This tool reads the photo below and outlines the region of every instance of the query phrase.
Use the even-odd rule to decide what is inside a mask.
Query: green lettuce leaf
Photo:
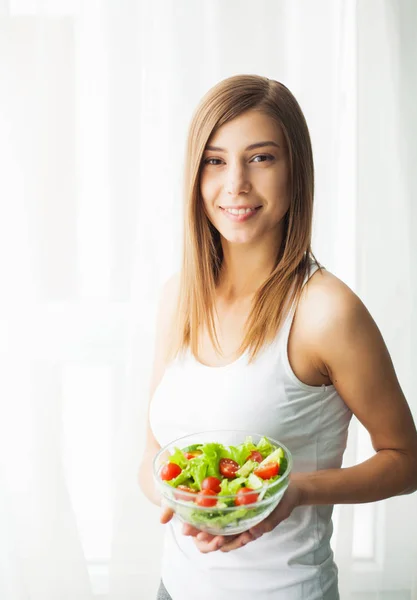
[[[190,460],[186,470],[194,480],[200,491],[202,482],[209,474],[209,467],[207,459],[204,455],[200,455]]]
[[[264,459],[276,449],[276,448],[264,435],[259,441],[257,445],[256,450],[259,451]]]
[[[190,479],[190,475],[186,468],[185,468],[177,477],[171,480],[169,480],[165,482],[173,487],[176,487],[180,485],[186,485],[186,482]]]
[[[183,469],[187,466],[188,462],[187,458],[185,456],[184,451],[181,450],[175,446],[173,454],[169,457],[169,462],[174,463],[181,467]]]
[[[200,449],[205,460],[207,465],[207,476],[213,476],[219,478],[221,477],[219,470],[219,462],[221,458],[230,458],[230,453],[228,449],[221,444],[217,443],[208,443],[201,446]]]
[[[231,495],[236,494],[238,490],[246,484],[247,478],[245,477],[239,477],[230,480],[224,479],[221,483],[221,490],[218,495],[220,496]]]
[[[241,467],[245,463],[250,454],[254,450],[258,450],[251,437],[252,436],[248,436],[245,441],[245,442],[237,446],[230,446],[231,458],[237,462]]]
[[[185,485],[186,481],[191,479],[190,487],[197,490],[201,490],[201,483],[207,475],[208,468],[207,459],[202,455],[201,455],[187,461],[187,465],[177,477],[167,482],[170,486],[176,487],[179,485]]]

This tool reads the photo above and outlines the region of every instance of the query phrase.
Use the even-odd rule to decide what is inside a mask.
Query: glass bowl
[[[289,484],[289,477],[292,467],[292,457],[290,451],[280,442],[270,437],[246,431],[232,430],[217,430],[196,433],[176,439],[161,449],[154,458],[153,465],[153,474],[156,487],[166,505],[170,507],[181,521],[213,535],[235,535],[243,532],[253,527],[263,520],[274,510],[281,500]],[[230,445],[237,446],[243,443],[249,435],[256,446],[264,436],[276,447],[282,448],[286,462],[286,467],[278,479],[270,483],[264,483],[262,488],[256,489],[259,498],[253,503],[242,505],[234,505],[238,494],[217,496],[216,506],[201,506],[195,503],[196,493],[186,491],[172,486],[161,479],[160,472],[176,449],[191,451],[193,446],[213,442],[222,444],[226,447]]]

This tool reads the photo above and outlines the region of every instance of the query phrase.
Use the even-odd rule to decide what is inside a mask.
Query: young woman
[[[337,571],[330,546],[333,504],[371,502],[417,490],[417,433],[380,331],[359,298],[341,281],[318,264],[311,251],[314,173],[310,137],[303,113],[291,92],[283,84],[259,76],[235,76],[218,83],[202,100],[192,120],[189,134],[185,181],[186,194],[184,247],[181,273],[166,284],[160,305],[146,449],[140,471],[140,487],[152,502],[160,503],[152,483],[152,459],[160,447],[177,438],[197,431],[221,429],[250,430],[284,442],[294,456],[294,469],[287,492],[275,511],[259,525],[236,537],[211,536],[188,526],[181,526],[167,508],[162,511],[161,521],[167,524],[161,587],[157,598],[179,600],[334,600],[338,599]],[[353,413],[369,432],[376,455],[352,468],[341,468],[349,422]]]

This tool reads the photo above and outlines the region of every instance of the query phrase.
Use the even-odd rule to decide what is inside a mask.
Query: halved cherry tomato
[[[219,493],[221,490],[221,484],[220,480],[216,477],[210,476],[211,477],[207,477],[202,481],[201,485],[201,489],[204,490],[211,490],[215,492],[215,493]]]
[[[232,480],[236,475],[236,471],[240,468],[237,462],[231,459],[227,458],[222,458],[219,462],[219,469],[222,476]]]
[[[182,471],[182,469],[177,464],[168,462],[161,470],[161,479],[166,481],[171,480],[177,477]]]
[[[250,488],[242,488],[238,490],[236,499],[235,500],[235,505],[242,505],[251,504],[256,502],[259,494],[255,492]]]
[[[215,506],[217,502],[217,498],[216,493],[212,490],[205,489],[198,493],[197,496],[196,500],[196,504],[203,507],[210,507]]]
[[[184,453],[186,458],[189,460],[190,460],[202,454],[202,452],[197,450],[197,451],[190,452],[186,452]]]
[[[262,454],[258,451],[252,450],[247,460],[251,460],[255,462],[261,463],[263,459]]]
[[[193,502],[194,498],[185,493],[182,493],[176,490],[182,490],[182,492],[188,492],[189,494],[193,494],[194,496],[198,493],[196,491],[184,485],[179,485],[174,492],[174,497],[178,500],[186,501],[190,501]]]
[[[262,466],[255,468],[253,472],[260,478],[265,480],[277,475],[279,472],[280,467],[279,463],[271,461]]]

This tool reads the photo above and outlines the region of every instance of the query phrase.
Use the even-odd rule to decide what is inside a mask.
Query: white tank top
[[[292,451],[294,472],[306,472],[340,467],[347,440],[347,432],[352,413],[333,386],[310,386],[300,381],[291,369],[287,352],[288,338],[295,310],[293,306],[274,341],[263,349],[252,364],[248,364],[248,353],[244,354],[232,363],[222,367],[209,367],[198,362],[189,351],[169,364],[154,394],[150,409],[150,425],[157,441],[162,447],[177,438],[204,430],[233,429],[250,431],[271,437],[284,443]],[[162,580],[173,600],[312,600],[338,600],[337,571],[329,541],[333,530],[331,518],[333,506],[303,506],[295,509],[290,517],[269,533],[239,549],[226,553],[218,551],[201,554],[191,538],[181,534],[182,525],[175,517],[166,527],[162,566]],[[318,269],[314,264],[310,271],[310,276]]]

